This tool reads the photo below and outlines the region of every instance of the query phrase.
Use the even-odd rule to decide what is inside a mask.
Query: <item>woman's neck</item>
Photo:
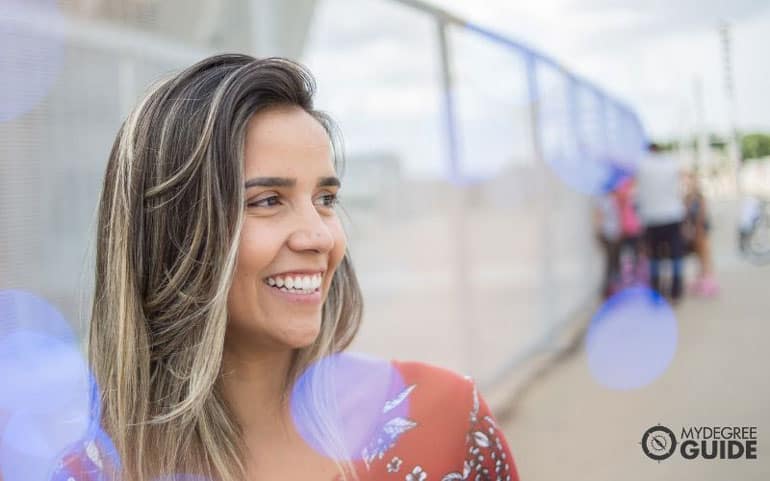
[[[288,400],[284,393],[286,377],[294,356],[294,350],[283,351],[240,347],[226,343],[223,365],[222,389],[224,397],[241,429],[246,450],[244,463],[247,480],[268,479],[298,480],[317,479],[325,481],[335,479],[339,472],[333,460],[321,454],[304,441],[293,425]]]
[[[287,400],[284,394],[285,382],[293,357],[293,351],[288,349],[284,350],[250,349],[230,343],[226,343],[223,360],[222,379],[223,395],[244,434],[244,440],[249,444],[271,437],[280,436],[290,436],[291,426]]]

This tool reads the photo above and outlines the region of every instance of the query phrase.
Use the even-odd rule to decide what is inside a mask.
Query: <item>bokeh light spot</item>
[[[592,376],[599,384],[612,389],[625,390],[641,388],[651,383],[664,373],[671,363],[676,351],[678,332],[677,322],[673,311],[664,298],[647,287],[631,287],[616,294],[603,305],[591,321],[586,338],[586,347],[589,368]]]
[[[51,474],[66,452],[79,442],[93,438],[98,430],[99,409],[98,390],[78,345],[77,339],[64,318],[46,301],[27,292],[16,290],[0,290],[0,374],[4,387],[0,392],[0,461],[3,467],[4,480],[49,481]]]
[[[0,339],[17,330],[24,330],[37,332],[64,342],[75,344],[77,341],[70,325],[58,311],[47,301],[29,292],[15,289],[0,290]]]
[[[398,416],[407,417],[409,409],[409,398],[397,398],[406,387],[400,374],[390,362],[360,354],[341,353],[325,357],[312,365],[300,376],[292,390],[290,403],[292,419],[297,430],[307,444],[321,454],[341,461],[349,460],[354,462],[361,459],[365,448],[369,447],[388,420]],[[323,422],[328,421],[337,431],[344,453],[339,453],[328,447],[329,433]]]

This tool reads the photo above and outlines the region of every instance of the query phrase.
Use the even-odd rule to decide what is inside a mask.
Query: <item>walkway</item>
[[[767,369],[770,364],[770,266],[756,267],[743,262],[734,252],[734,203],[720,202],[713,205],[716,228],[714,234],[717,267],[723,293],[715,300],[686,299],[676,310],[679,326],[679,347],[673,362],[666,373],[646,388],[623,392],[608,390],[593,381],[588,370],[586,353],[582,348],[549,371],[524,393],[504,426],[523,481],[577,481],[724,480],[757,481],[770,479],[770,378]],[[758,451],[757,460],[686,460],[677,456],[658,463],[644,456],[639,443],[644,430],[658,423],[672,427],[675,432],[684,425],[757,425]]]

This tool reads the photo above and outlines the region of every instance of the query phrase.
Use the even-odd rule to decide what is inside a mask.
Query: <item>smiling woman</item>
[[[301,65],[281,58],[256,59],[241,54],[210,57],[157,84],[126,119],[118,134],[108,162],[99,210],[96,281],[89,340],[89,357],[99,388],[101,426],[111,442],[87,442],[64,458],[55,478],[80,481],[108,478],[136,481],[195,479],[237,481],[265,479],[427,479],[517,479],[509,447],[471,381],[448,371],[418,363],[338,357],[355,337],[362,315],[362,298],[336,210],[342,152],[331,119],[313,108],[314,79]]]

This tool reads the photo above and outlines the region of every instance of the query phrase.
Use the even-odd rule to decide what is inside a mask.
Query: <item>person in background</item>
[[[620,182],[614,193],[620,220],[622,232],[619,253],[621,275],[624,285],[633,283],[644,277],[644,270],[642,264],[643,238],[642,240],[643,227],[637,209],[635,178],[631,176],[625,176]]]
[[[614,196],[614,192],[609,192],[597,197],[594,212],[594,225],[598,240],[604,251],[605,263],[605,272],[602,287],[602,297],[606,299],[612,295],[618,283],[620,274],[620,244],[622,231],[618,206]]]
[[[686,211],[686,216],[683,228],[683,233],[687,252],[693,252],[698,259],[699,269],[697,277],[690,289],[694,294],[705,297],[713,297],[718,293],[719,287],[714,275],[713,264],[711,257],[710,244],[708,236],[710,225],[706,201],[699,187],[697,177],[694,172],[690,172],[686,177],[687,192],[685,197]]]
[[[738,228],[739,234],[739,246],[741,251],[745,253],[748,250],[751,236],[760,219],[762,207],[762,202],[756,197],[752,195],[748,195],[743,199],[741,203]]]
[[[660,147],[652,142],[648,147],[649,155],[642,160],[638,172],[638,196],[641,219],[645,226],[645,239],[650,260],[650,279],[651,287],[660,293],[669,297],[675,303],[681,299],[683,278],[682,263],[684,251],[681,230],[685,214],[685,208],[681,191],[680,168],[676,160],[662,153]],[[669,289],[663,289],[661,282],[661,267],[663,259],[671,259],[671,283]]]

